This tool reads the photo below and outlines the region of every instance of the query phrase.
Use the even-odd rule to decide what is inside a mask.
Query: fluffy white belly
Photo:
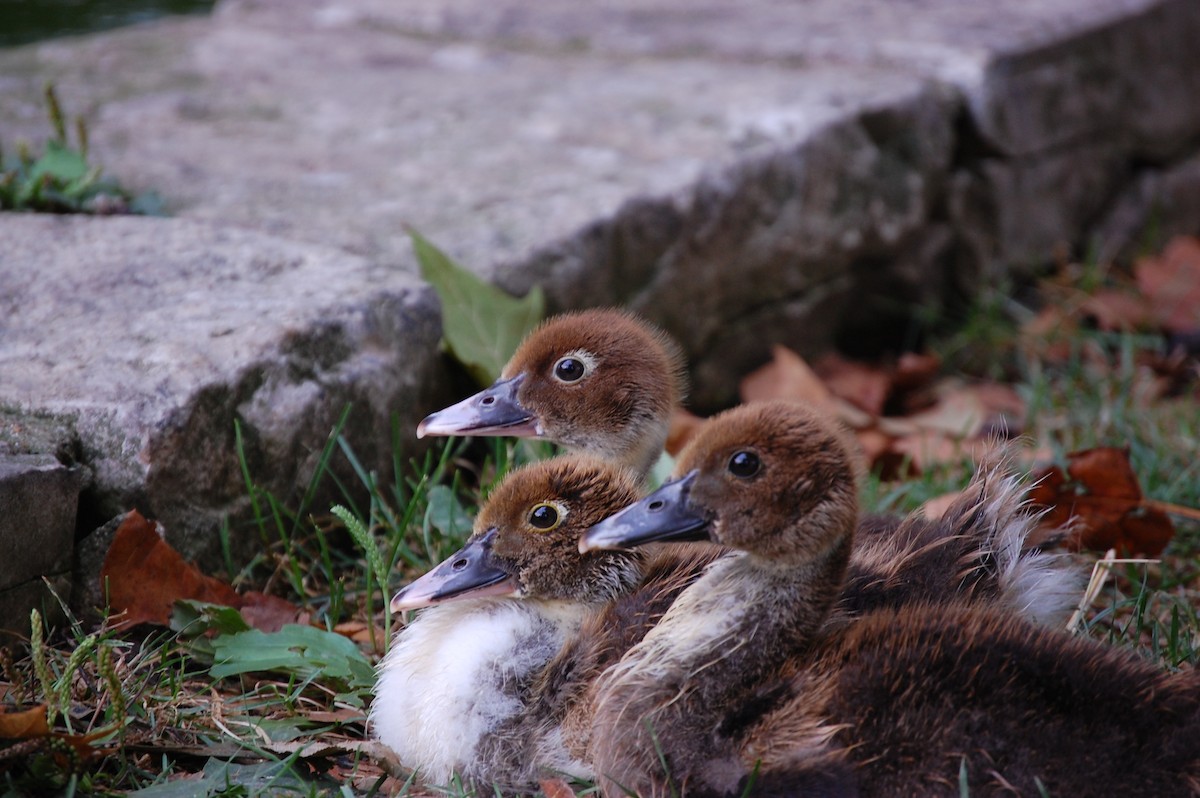
[[[420,770],[426,781],[447,784],[453,772],[472,770],[479,741],[486,732],[524,709],[521,689],[529,675],[549,661],[569,633],[578,628],[579,614],[557,607],[550,613],[533,601],[484,599],[456,602],[426,609],[412,624],[400,632],[381,664],[369,720],[375,737],[395,751],[404,765]]]

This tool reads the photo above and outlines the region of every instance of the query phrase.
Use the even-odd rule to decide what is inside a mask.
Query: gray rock
[[[323,445],[347,403],[356,405],[346,430],[367,465],[384,470],[391,463],[390,420],[394,413],[404,428],[413,427],[438,390],[440,318],[435,298],[427,287],[402,272],[338,251],[284,241],[261,234],[180,220],[0,215],[0,283],[8,288],[3,336],[0,340],[0,403],[72,418],[81,458],[93,472],[85,493],[85,515],[98,524],[133,507],[161,521],[186,556],[214,557],[220,546],[214,530],[225,515],[246,518],[246,490],[235,446],[235,421],[241,423],[247,464],[257,483],[289,502],[310,479]],[[241,552],[258,535],[241,534]]]
[[[53,617],[59,614],[57,603],[42,577],[50,577],[64,601],[69,597],[69,578],[75,534],[75,526],[81,479],[79,470],[66,467],[49,456],[33,454],[0,454],[0,628],[28,634],[29,608],[39,605]]]

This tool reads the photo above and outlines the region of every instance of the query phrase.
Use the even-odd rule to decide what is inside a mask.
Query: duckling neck
[[[588,435],[573,439],[569,436],[562,436],[559,442],[573,452],[601,457],[607,461],[631,470],[641,479],[645,480],[663,452],[669,431],[669,422],[655,419],[639,423],[630,423],[627,428],[614,435]]]
[[[720,793],[734,790],[747,769],[739,760],[740,740],[770,703],[773,677],[784,661],[811,643],[836,598],[849,556],[852,541],[848,536],[805,564],[774,561],[739,553],[716,562],[704,576],[682,594],[661,621],[606,677],[600,689],[592,740],[599,740],[595,764],[599,774],[640,794],[668,794],[671,787],[706,786]]]

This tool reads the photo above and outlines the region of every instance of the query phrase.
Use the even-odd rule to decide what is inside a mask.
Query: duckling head
[[[496,596],[584,603],[603,603],[632,588],[641,576],[642,555],[627,551],[579,552],[578,540],[583,531],[640,496],[636,476],[623,469],[593,457],[571,455],[528,465],[511,473],[494,489],[475,521],[473,533],[463,548],[396,594],[391,603],[393,611],[409,610],[459,599]]]
[[[591,528],[578,543],[581,550],[590,551],[667,540],[706,540],[746,552],[763,561],[790,563],[818,560],[836,548],[848,548],[857,519],[857,474],[851,448],[837,423],[798,403],[768,402],[738,406],[711,419],[682,452],[676,464],[675,478],[642,500]]]
[[[658,456],[666,440],[672,412],[684,393],[683,361],[678,348],[662,331],[628,313],[614,309],[595,309],[561,315],[550,319],[527,336],[503,370],[500,379],[486,390],[425,418],[418,427],[416,435],[469,435],[543,437],[575,451],[583,451],[646,472]]]

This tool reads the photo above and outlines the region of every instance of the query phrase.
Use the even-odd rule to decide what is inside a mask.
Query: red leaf
[[[115,626],[122,628],[142,623],[169,625],[173,604],[179,600],[195,600],[238,608],[250,626],[266,631],[276,631],[285,624],[300,621],[300,609],[283,599],[254,592],[242,596],[221,580],[205,575],[189,563],[160,536],[155,525],[135,510],[129,512],[117,531],[105,559],[100,576],[102,589],[107,589],[111,611],[122,616]]]
[[[892,378],[888,372],[880,368],[845,359],[834,353],[824,355],[814,368],[833,395],[845,400],[862,410],[874,416],[882,415],[885,403],[891,390]]]
[[[168,626],[174,602],[181,599],[191,599],[236,607],[240,597],[229,585],[201,573],[184,559],[160,537],[154,525],[134,510],[127,514],[116,533],[101,571],[101,589],[107,589],[111,610],[124,614],[117,626],[126,627],[144,622]]]
[[[1140,486],[1129,462],[1127,450],[1110,447],[1097,448],[1071,453],[1066,475],[1055,466],[1038,473],[1043,480],[1028,491],[1031,502],[1049,509],[1042,522],[1044,528],[1057,528],[1071,523],[1072,547],[1099,550],[1114,549],[1157,556],[1174,536],[1173,524],[1165,513],[1145,501]]]

